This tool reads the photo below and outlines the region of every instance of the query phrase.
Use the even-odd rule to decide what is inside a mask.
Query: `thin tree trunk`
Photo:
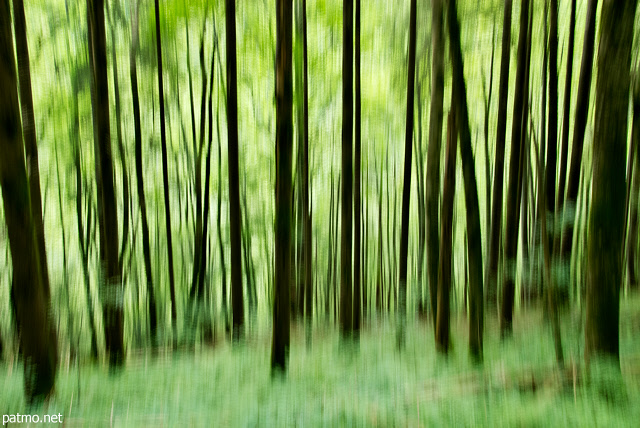
[[[167,247],[170,299],[171,299],[171,316],[173,335],[174,333],[173,342],[175,346],[176,342],[176,319],[177,318],[173,258],[170,199],[169,188],[168,165],[166,141],[165,114],[163,76],[161,38],[159,0],[155,0],[155,18],[156,40],[158,71],[158,83],[159,97],[161,141],[161,150],[163,169],[163,182],[165,213],[165,219]]]
[[[292,107],[293,101],[292,68],[292,0],[277,0],[277,6],[276,89],[276,198],[275,276],[274,323],[271,362],[272,374],[282,373],[286,370],[290,344],[289,287],[291,264],[290,258],[291,230],[291,167],[292,161],[293,127]]]
[[[230,224],[231,280],[233,320],[232,336],[234,341],[238,341],[243,335],[244,318],[241,255],[241,218],[239,194],[238,140],[237,72],[236,49],[236,23],[235,0],[226,0],[226,41],[227,63],[227,99],[228,159],[229,199]]]
[[[24,152],[25,148],[22,136],[23,129],[20,117],[15,59],[11,29],[9,0],[1,0],[0,5],[0,85],[4,92],[0,106],[0,180],[4,207],[4,216],[6,224],[12,263],[12,275],[11,296],[14,306],[17,326],[20,332],[20,345],[24,359],[24,386],[27,405],[32,405],[46,398],[53,390],[57,365],[57,343],[55,329],[51,321],[49,294],[46,290],[43,279],[47,272],[40,272],[39,254],[35,222],[32,215],[31,200]],[[42,213],[37,213],[36,220],[42,217]]]
[[[399,349],[403,348],[405,343],[407,268],[409,228],[409,219],[411,187],[412,143],[414,120],[413,110],[414,102],[415,69],[416,51],[417,4],[416,0],[411,0],[410,15],[408,66],[406,123],[404,168],[402,202],[401,227],[399,265],[399,300],[398,304],[399,318],[397,334],[397,345]]]
[[[378,192],[378,277],[376,289],[376,309],[379,316],[382,311],[383,305],[384,275],[383,248],[383,238],[382,215],[383,192],[382,185],[383,170],[381,160],[380,164],[380,168],[378,172],[377,188]]]
[[[632,183],[628,200],[629,221],[627,249],[627,275],[630,288],[637,288],[638,284],[637,264],[638,228],[638,201],[640,194],[640,74],[637,70],[634,82],[633,105],[632,145],[634,154],[629,162],[633,162],[632,173]]]
[[[558,138],[557,134],[558,114],[558,4],[558,0],[550,0],[549,29],[549,103],[547,137],[547,152],[545,176],[545,182],[546,206],[549,213],[548,217],[554,226],[547,237],[550,241],[550,246],[553,251],[553,246],[555,230],[555,225],[557,220],[556,193],[557,146]]]
[[[437,289],[439,258],[439,233],[438,226],[439,210],[440,166],[443,112],[445,39],[443,0],[432,0],[432,25],[431,29],[432,59],[431,93],[429,131],[429,143],[427,155],[426,200],[427,228],[426,232],[427,242],[427,271],[428,277],[432,317],[435,327],[437,311]]]
[[[307,34],[307,15],[306,0],[302,0],[303,61],[303,80],[304,78],[303,95],[304,120],[303,124],[304,134],[303,140],[304,146],[303,182],[304,184],[303,195],[304,233],[304,239],[306,247],[304,265],[305,263],[305,284],[307,288],[305,291],[305,315],[307,327],[307,343],[310,344],[311,334],[311,326],[313,318],[312,249],[312,209],[309,207],[311,198],[309,170],[309,114],[308,73]]]
[[[343,29],[342,100],[343,104],[342,115],[342,187],[341,191],[342,197],[341,222],[341,267],[340,271],[341,285],[340,308],[341,334],[344,339],[350,339],[353,332],[352,281],[352,228],[353,206],[352,192],[353,186],[353,44],[353,0],[343,0]]]
[[[448,355],[450,347],[449,339],[450,333],[450,296],[452,281],[452,258],[453,212],[455,196],[455,180],[457,152],[457,133],[453,111],[448,116],[447,137],[447,143],[445,164],[443,198],[442,202],[440,246],[440,263],[438,273],[438,302],[437,306],[438,310],[435,328],[435,338],[436,346],[439,352]],[[460,88],[454,87],[454,91]]]
[[[509,175],[507,199],[505,252],[506,274],[503,284],[500,317],[500,325],[501,337],[505,337],[511,334],[512,328],[513,307],[515,294],[515,281],[519,218],[519,192],[521,177],[520,170],[521,142],[522,138],[521,125],[523,116],[526,66],[528,27],[529,0],[524,0],[521,9],[518,49],[518,61],[516,73],[516,89],[513,112],[512,137],[512,143],[509,168]]]
[[[358,337],[360,333],[361,315],[361,260],[362,254],[361,247],[362,243],[361,234],[361,226],[362,222],[361,215],[362,200],[361,195],[362,186],[361,177],[361,69],[360,34],[361,30],[360,25],[360,0],[355,0],[355,140],[354,142],[355,148],[354,172],[355,176],[353,209],[354,215],[354,225],[353,280],[353,328],[354,336]]]
[[[468,240],[469,262],[469,345],[471,358],[476,362],[481,362],[483,358],[483,300],[483,272],[480,216],[475,168],[471,139],[467,102],[466,86],[464,78],[464,67],[460,37],[460,31],[455,0],[450,0],[447,14],[450,39],[450,54],[453,70],[453,93],[452,98],[454,107],[456,128],[459,129],[460,141],[460,154],[463,172]]]
[[[625,173],[618,160],[625,158],[628,123],[628,106],[630,83],[631,50],[633,39],[634,18],[637,4],[637,0],[609,1],[602,2],[598,59],[598,78],[596,86],[596,102],[593,153],[592,208],[589,223],[585,341],[585,359],[587,364],[597,357],[608,357],[619,367],[619,302],[622,279],[622,262],[625,191]]]
[[[493,192],[491,208],[491,221],[487,283],[487,304],[491,307],[497,306],[498,286],[498,265],[500,254],[502,227],[504,164],[507,117],[508,91],[510,68],[510,56],[512,9],[512,0],[504,0],[504,13],[499,91],[498,96],[498,108],[497,131],[493,180]]]

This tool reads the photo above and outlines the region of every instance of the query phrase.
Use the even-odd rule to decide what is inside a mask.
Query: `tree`
[[[36,213],[38,217],[34,219],[24,151],[23,130],[20,115],[13,38],[11,32],[10,8],[8,0],[0,0],[0,83],[4,92],[0,106],[0,181],[2,189],[5,222],[7,227],[12,264],[12,278],[11,293],[14,303],[16,322],[19,329],[20,344],[25,361],[24,370],[24,384],[26,400],[29,405],[47,397],[53,391],[57,366],[57,340],[50,310],[50,298],[43,279],[47,272],[40,271],[39,253],[35,222],[42,217],[42,212]]]
[[[491,223],[487,283],[487,304],[491,306],[497,305],[497,296],[498,290],[497,283],[498,263],[499,259],[502,224],[504,163],[508,96],[508,90],[510,67],[510,55],[512,8],[512,0],[504,0],[504,13],[500,75],[498,102],[498,108],[497,131],[493,180],[493,192],[491,208]]]
[[[101,261],[100,276],[103,283],[102,298],[105,332],[105,345],[109,358],[109,364],[112,369],[121,366],[124,361],[123,320],[123,291],[118,250],[118,230],[110,132],[106,43],[104,5],[103,0],[90,0],[88,4],[89,32],[92,72],[92,84],[94,95],[94,145],[96,152],[96,179],[98,194],[98,218],[100,226],[100,257]]]
[[[291,176],[293,129],[292,107],[293,103],[292,64],[292,0],[278,0],[277,5],[276,85],[275,89],[276,101],[276,172],[275,267],[275,290],[273,314],[274,322],[271,361],[272,374],[286,371],[290,343],[289,284],[291,276],[291,262],[290,258],[291,232],[292,181]]]
[[[640,71],[636,71],[635,78],[633,84],[633,114],[632,137],[632,155],[629,164],[633,163],[632,170],[632,183],[628,199],[627,197],[629,216],[627,251],[627,276],[630,287],[636,288],[638,285],[638,277],[636,265],[637,261],[638,229],[638,201],[640,194]],[[627,179],[631,180],[629,174]]]
[[[340,272],[341,282],[340,309],[341,331],[343,338],[350,338],[353,331],[352,284],[352,220],[353,202],[352,198],[353,166],[353,43],[353,0],[343,0],[343,62],[342,66],[343,74],[342,100],[343,104],[342,117],[342,173],[341,248],[341,267]]]
[[[604,0],[602,4],[598,58],[598,76],[596,86],[596,96],[593,156],[592,202],[588,230],[587,259],[587,285],[585,339],[585,359],[587,363],[598,357],[609,357],[619,368],[619,301],[622,278],[622,259],[625,192],[625,171],[619,166],[624,163],[628,124],[628,107],[630,84],[630,70],[636,0]]]
[[[506,277],[503,282],[502,297],[500,315],[500,329],[502,337],[508,336],[512,330],[513,307],[515,295],[515,261],[517,253],[519,214],[519,190],[521,186],[520,164],[522,131],[521,127],[524,108],[524,91],[528,90],[525,86],[526,59],[527,51],[529,0],[524,0],[521,8],[520,25],[517,58],[516,83],[516,91],[514,99],[512,133],[512,142],[509,167],[509,177],[507,193],[506,229],[505,248]]]
[[[227,68],[227,102],[228,164],[230,230],[231,280],[232,308],[232,335],[235,342],[241,338],[244,321],[241,254],[241,219],[239,189],[238,144],[237,81],[235,0],[226,0],[225,5]]]
[[[550,218],[555,225],[557,209],[556,204],[556,187],[557,147],[558,137],[557,133],[558,115],[558,57],[558,4],[557,0],[550,0],[549,29],[549,103],[547,137],[547,152],[545,176],[545,192],[547,201],[546,204],[547,209],[550,213]],[[547,238],[550,242],[552,248],[554,231],[550,230]]]
[[[427,235],[427,269],[432,315],[435,326],[437,311],[437,279],[439,263],[439,247],[438,226],[439,210],[438,205],[440,182],[440,157],[442,133],[444,86],[444,64],[445,50],[443,0],[432,0],[432,22],[431,31],[432,53],[432,74],[429,131],[429,144],[427,154],[426,193]]]
[[[303,99],[304,120],[303,123],[303,149],[304,153],[303,172],[304,177],[303,180],[304,185],[303,194],[304,235],[305,247],[304,259],[305,271],[305,314],[307,326],[307,343],[310,344],[311,325],[313,317],[313,299],[312,268],[312,211],[309,205],[311,196],[309,185],[309,114],[308,73],[307,36],[307,15],[306,0],[302,0],[302,21],[303,43]]]
[[[483,271],[480,218],[478,195],[469,121],[466,86],[464,78],[464,67],[460,37],[460,31],[455,0],[449,0],[447,15],[450,41],[449,45],[453,71],[453,84],[452,99],[455,117],[454,121],[460,137],[460,155],[462,164],[465,195],[467,234],[467,242],[469,258],[469,346],[471,358],[476,362],[481,362],[483,358]]]
[[[416,0],[411,0],[409,36],[407,99],[405,145],[405,151],[403,185],[402,202],[401,227],[400,250],[399,260],[400,264],[399,271],[399,300],[398,309],[400,314],[397,336],[397,342],[398,348],[403,348],[405,340],[406,304],[408,243],[409,221],[411,178],[412,148],[412,143],[414,119],[413,113],[414,101],[415,68],[416,46],[416,20],[417,10]]]
[[[353,209],[354,213],[354,251],[353,255],[354,259],[353,268],[353,330],[355,337],[360,334],[361,315],[362,277],[361,265],[362,259],[362,246],[361,229],[362,221],[361,216],[362,212],[361,149],[361,84],[360,29],[360,0],[355,0],[355,123],[354,148],[355,152],[354,171],[355,176]]]

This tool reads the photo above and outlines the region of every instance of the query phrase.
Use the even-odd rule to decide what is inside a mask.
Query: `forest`
[[[4,424],[48,421],[77,426],[636,426],[640,414],[640,13],[636,0],[152,0],[0,0],[0,369],[0,408]]]

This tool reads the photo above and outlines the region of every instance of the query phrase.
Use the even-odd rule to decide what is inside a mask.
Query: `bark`
[[[505,146],[507,115],[508,92],[510,65],[511,24],[512,17],[512,0],[504,0],[504,14],[499,88],[498,99],[498,110],[497,129],[493,183],[493,191],[491,209],[491,221],[487,283],[487,306],[497,306],[498,285],[497,281],[498,265],[500,253],[502,224],[504,167]]]
[[[275,278],[274,320],[271,365],[272,374],[282,373],[286,370],[290,344],[289,283],[291,276],[291,218],[292,192],[291,167],[292,161],[293,127],[292,107],[293,101],[292,68],[292,0],[277,0],[277,5],[276,85],[276,191]]]
[[[549,103],[547,137],[547,151],[545,177],[545,184],[546,206],[549,213],[549,219],[554,226],[546,238],[550,240],[551,249],[554,241],[555,226],[557,218],[556,195],[557,144],[558,104],[558,68],[557,64],[558,56],[558,0],[550,0],[549,27]]]
[[[353,332],[352,281],[352,232],[353,202],[352,198],[353,178],[353,36],[353,0],[343,0],[343,29],[342,100],[343,104],[342,117],[342,185],[341,193],[342,197],[341,222],[341,266],[340,273],[341,283],[340,306],[341,334],[344,339],[349,339]]]
[[[157,344],[157,314],[151,261],[149,231],[146,201],[144,190],[144,176],[143,169],[141,119],[138,89],[137,66],[138,30],[138,8],[139,2],[135,0],[132,22],[132,38],[130,54],[130,75],[132,95],[132,102],[134,121],[135,149],[136,176],[138,201],[140,209],[144,265],[145,263],[146,285],[149,320],[149,331],[151,339],[153,345]]]
[[[354,216],[354,222],[353,226],[354,230],[353,275],[353,330],[355,336],[359,336],[360,332],[361,316],[361,259],[362,255],[361,250],[362,241],[361,236],[361,211],[362,203],[361,192],[362,188],[361,177],[361,74],[360,41],[360,0],[355,0],[355,139],[354,143],[355,147],[354,173],[355,175],[353,208]]]
[[[576,204],[579,187],[584,141],[590,101],[590,94],[593,65],[596,19],[598,0],[589,0],[587,11],[582,59],[577,95],[571,161],[567,186],[564,220],[565,228],[562,239],[561,256],[563,260],[570,259],[571,250],[573,239]]]
[[[459,131],[460,141],[460,155],[462,164],[465,193],[466,218],[467,226],[467,241],[469,256],[468,266],[469,274],[469,344],[470,356],[474,362],[481,362],[483,358],[483,271],[480,217],[476,177],[468,113],[466,87],[464,76],[464,67],[460,37],[460,31],[455,0],[450,0],[447,14],[450,40],[449,45],[453,71],[453,91],[452,98],[454,107],[456,127]]]
[[[42,280],[45,293],[50,297],[50,290],[47,258],[45,246],[44,226],[42,216],[42,206],[38,155],[31,82],[29,53],[28,49],[26,24],[23,0],[13,0],[14,20],[14,25],[18,71],[20,101],[23,125],[23,135],[26,157],[28,164],[29,178],[29,188],[31,196],[31,213],[34,223]]]
[[[56,334],[50,311],[49,293],[45,288],[43,278],[46,273],[40,271],[39,253],[35,222],[42,217],[42,213],[36,213],[39,217],[34,220],[24,151],[23,132],[19,109],[17,81],[11,24],[10,6],[8,0],[1,0],[0,5],[0,83],[4,93],[0,106],[0,180],[4,209],[4,215],[12,263],[12,276],[11,295],[14,307],[21,351],[24,357],[24,386],[27,405],[39,402],[49,396],[54,386],[57,364],[57,347]]]
[[[569,37],[567,51],[567,63],[565,79],[565,87],[563,109],[563,121],[561,139],[561,156],[558,180],[558,186],[557,209],[560,213],[563,207],[567,169],[568,147],[570,124],[571,91],[572,87],[573,63],[575,36],[576,6],[576,0],[571,0],[571,5],[569,27]],[[560,234],[556,239],[560,239]]]
[[[397,334],[397,344],[399,349],[403,348],[405,343],[407,271],[409,220],[411,185],[412,143],[414,120],[413,110],[414,104],[415,68],[416,48],[416,26],[417,4],[416,0],[411,0],[410,13],[407,94],[406,124],[405,143],[405,151],[403,185],[401,223],[400,251],[399,260],[400,264],[399,269],[399,300],[398,305],[399,315],[399,322]]]
[[[455,184],[457,140],[457,133],[453,113],[451,111],[448,118],[447,135],[447,143],[445,163],[444,182],[441,219],[440,262],[438,273],[438,302],[437,306],[438,310],[435,329],[435,338],[436,346],[439,352],[448,355],[450,348],[450,296],[452,281],[452,258],[453,212],[455,197]]]
[[[631,288],[637,288],[638,284],[637,264],[638,240],[638,201],[640,194],[640,74],[636,71],[634,85],[633,106],[632,145],[634,156],[628,161],[633,164],[632,183],[628,200],[629,221],[628,232],[627,255],[627,275],[629,284]]]
[[[439,250],[438,223],[439,210],[438,205],[440,182],[440,168],[443,110],[444,84],[444,68],[445,46],[443,0],[432,0],[432,7],[431,39],[432,47],[432,73],[429,130],[429,143],[427,155],[426,200],[427,228],[426,232],[427,242],[427,267],[432,317],[435,327],[437,311],[437,280],[439,261]]]
[[[241,218],[239,192],[238,141],[237,73],[236,46],[236,23],[235,0],[226,0],[226,10],[225,14],[226,24],[227,79],[227,106],[228,162],[230,233],[232,309],[233,313],[232,332],[233,340],[237,342],[243,335],[243,328],[244,320],[241,255]]]
[[[631,53],[635,12],[637,4],[636,0],[613,1],[605,0],[601,12],[600,31],[593,153],[592,205],[589,223],[587,249],[588,253],[585,340],[585,359],[587,363],[600,356],[610,358],[619,368],[619,302],[622,277],[622,254],[624,238],[623,234],[625,194],[625,171],[619,166],[624,163],[627,138]]]
[[[171,222],[171,215],[168,172],[168,166],[165,123],[165,112],[164,97],[163,74],[160,21],[159,0],[155,0],[155,19],[156,43],[158,70],[159,107],[161,138],[161,149],[163,172],[163,183],[167,248],[170,298],[171,300],[171,318],[174,335],[176,334],[176,303],[174,274],[172,241]],[[176,341],[175,335],[173,338],[175,345]]]
[[[514,101],[512,131],[512,143],[509,167],[509,178],[507,192],[507,198],[505,250],[505,278],[503,282],[500,316],[500,324],[501,338],[510,335],[512,331],[512,323],[515,288],[515,268],[517,252],[519,217],[519,191],[521,178],[520,171],[521,142],[522,138],[521,126],[523,115],[527,50],[529,0],[524,0],[521,9],[516,78],[516,90]]]
[[[99,219],[101,223],[100,229],[101,263],[101,297],[105,322],[105,345],[109,358],[109,365],[113,369],[122,365],[124,361],[123,322],[123,293],[118,251],[118,230],[110,134],[108,87],[104,6],[103,0],[90,0],[88,13],[90,20],[90,38],[92,46],[93,84],[95,95],[95,113],[94,144],[98,150],[96,154],[96,162],[100,167],[96,169],[97,177]]]

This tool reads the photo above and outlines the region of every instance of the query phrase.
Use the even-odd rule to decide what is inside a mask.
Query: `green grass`
[[[432,326],[416,321],[408,325],[406,349],[400,353],[395,350],[395,326],[388,321],[376,322],[364,331],[358,348],[343,347],[336,329],[315,329],[311,351],[305,349],[304,328],[293,328],[289,372],[285,379],[272,380],[269,372],[270,342],[269,332],[249,334],[246,343],[235,347],[219,342],[215,348],[152,358],[146,355],[130,357],[125,370],[112,377],[103,366],[80,366],[80,374],[73,364],[60,370],[54,396],[45,409],[27,411],[23,398],[21,365],[0,364],[0,413],[64,414],[65,426],[230,426],[234,427],[353,426],[405,427],[434,426],[542,427],[553,426],[637,426],[640,419],[640,316],[638,298],[623,303],[620,330],[622,379],[617,379],[605,369],[592,369],[590,377],[584,374],[582,352],[582,321],[580,315],[566,314],[563,318],[563,337],[569,382],[554,370],[555,360],[550,330],[539,310],[522,311],[515,320],[513,339],[500,344],[495,318],[489,317],[486,321],[484,366],[476,367],[469,361],[466,342],[466,321],[460,316],[453,326],[454,349],[448,360],[435,353]],[[601,385],[610,385],[621,399],[611,403],[603,398]]]

